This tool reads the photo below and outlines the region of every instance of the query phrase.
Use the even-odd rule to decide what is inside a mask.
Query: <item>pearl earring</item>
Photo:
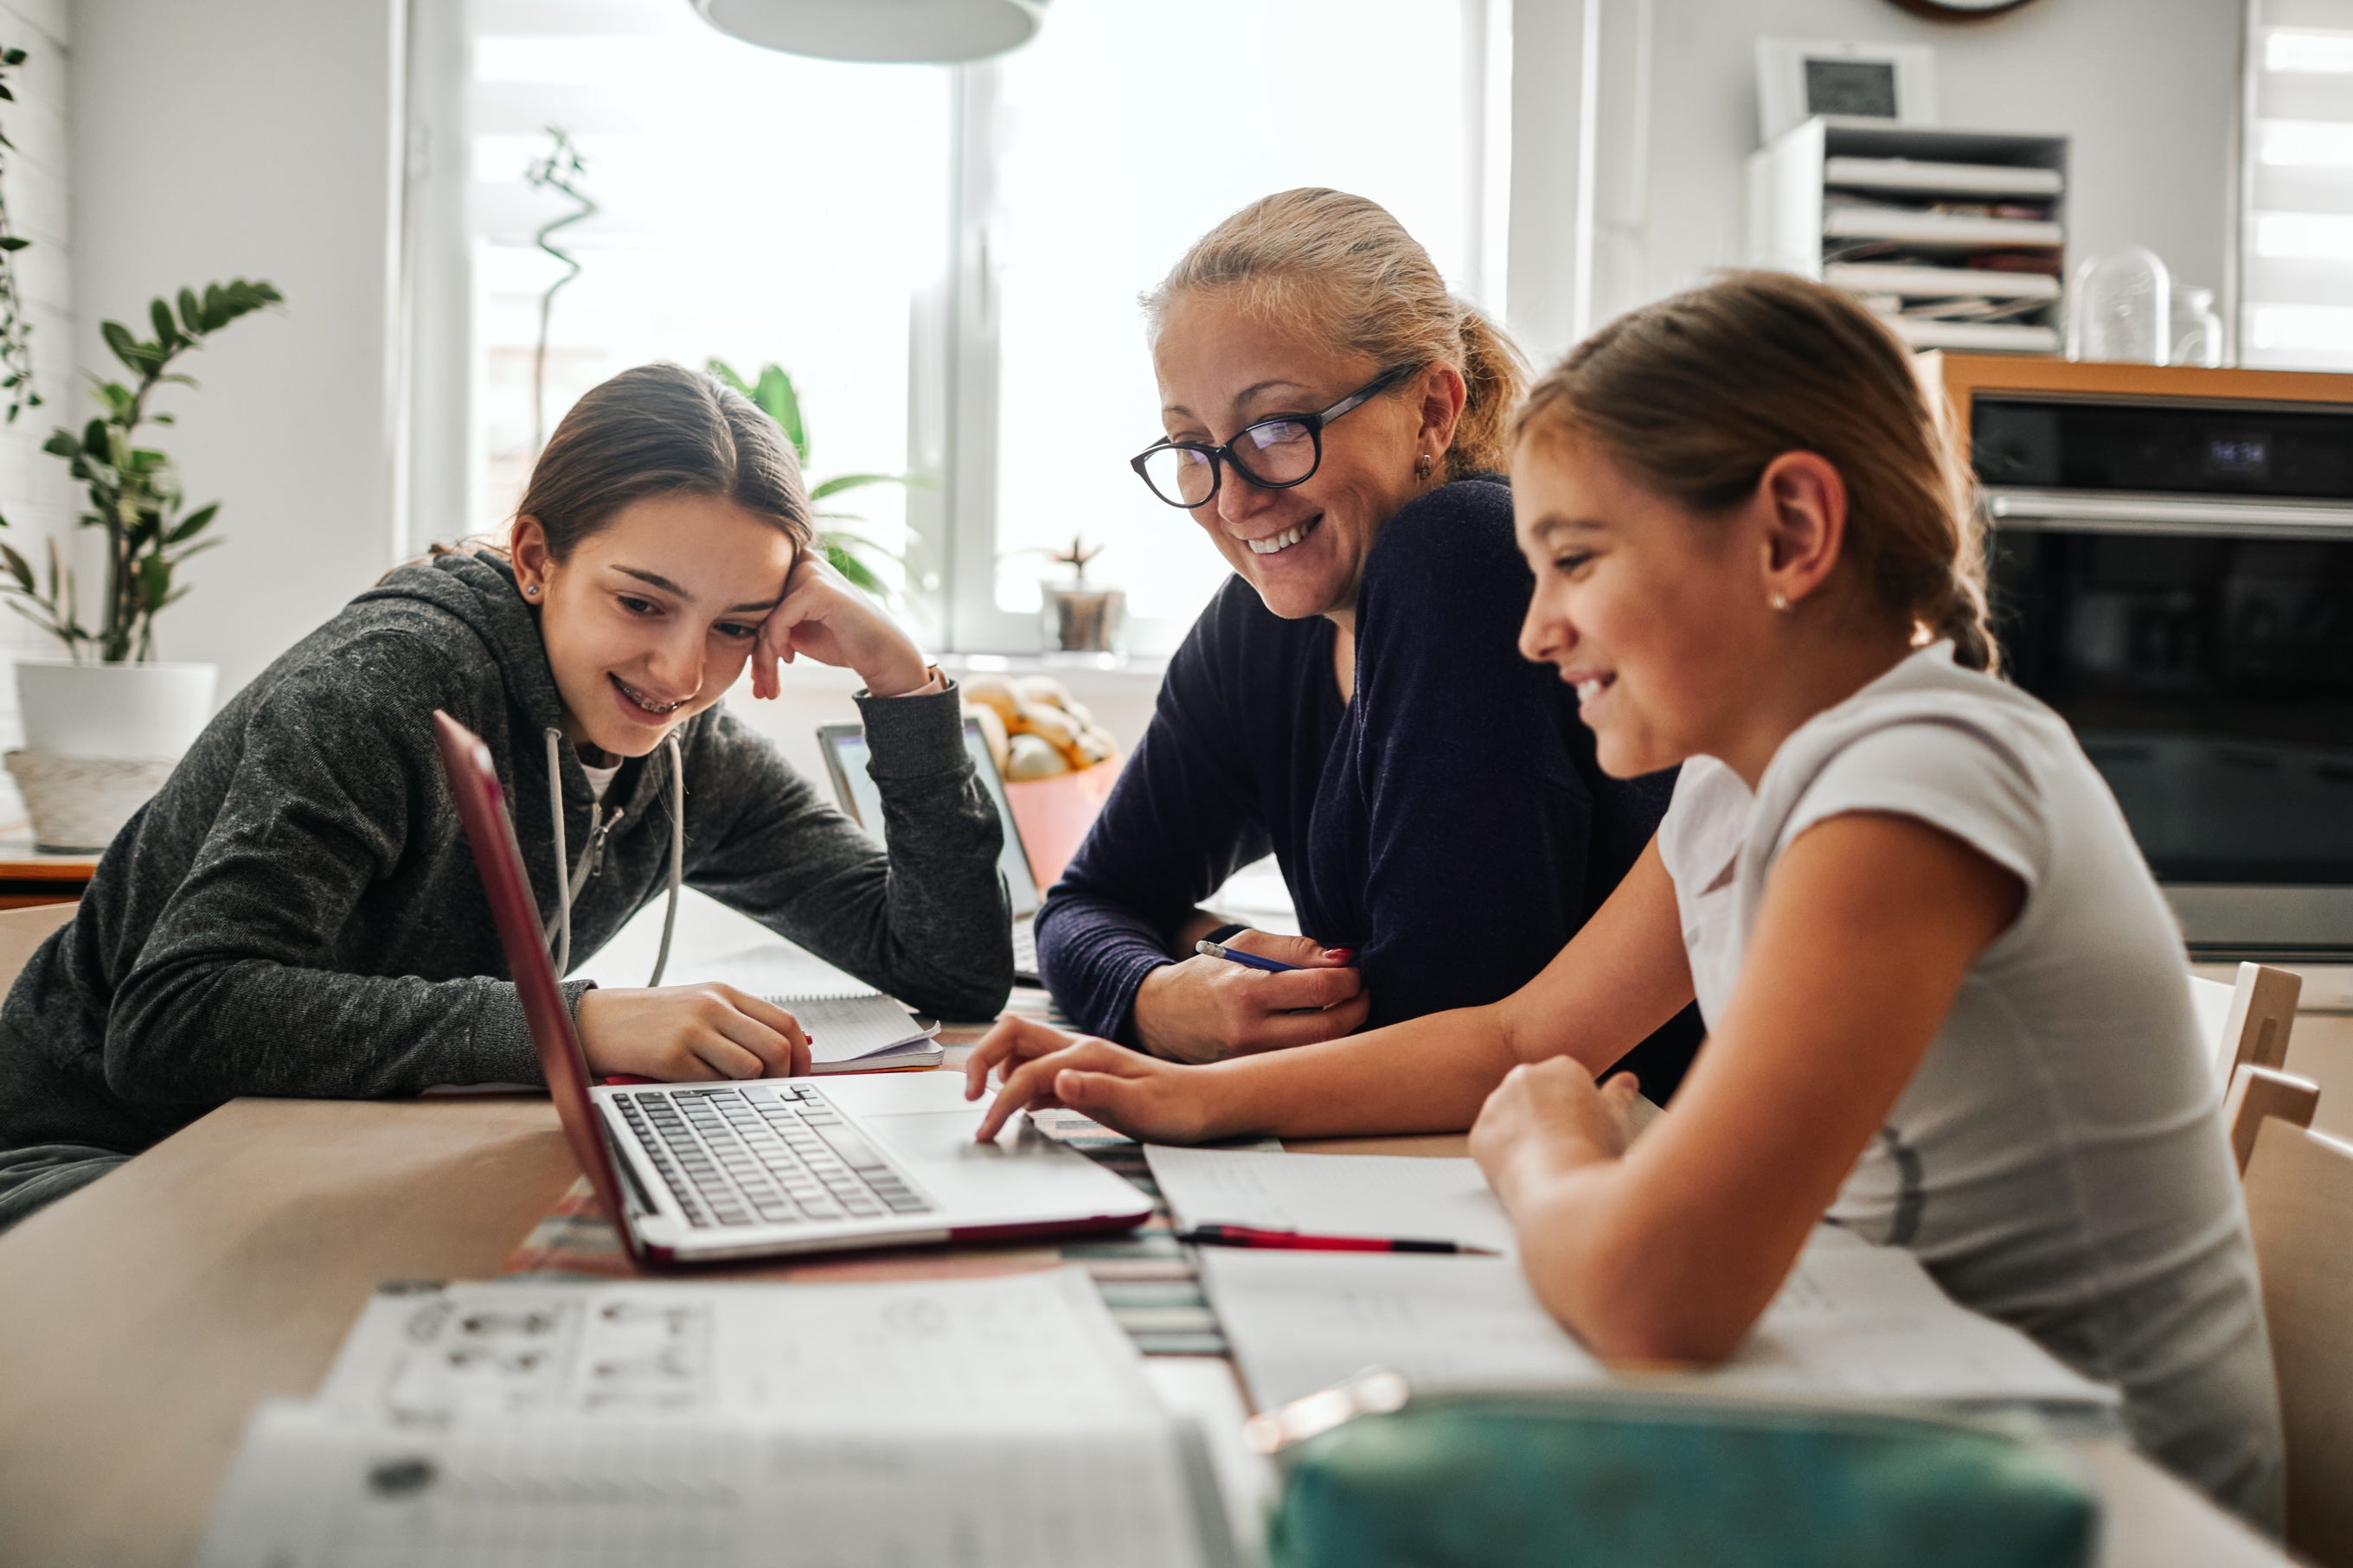
[[[1784,593],[1777,591],[1771,596],[1770,604],[1773,609],[1779,612],[1788,612],[1791,607],[1791,603]]]
[[[536,597],[540,591],[538,584],[530,584],[525,587],[526,595]]]

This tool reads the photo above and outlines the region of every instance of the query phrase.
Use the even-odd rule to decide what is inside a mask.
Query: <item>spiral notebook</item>
[[[944,1054],[935,1037],[937,1024],[926,1024],[889,996],[869,990],[795,995],[773,994],[764,998],[792,1013],[810,1039],[813,1074],[939,1068]]]

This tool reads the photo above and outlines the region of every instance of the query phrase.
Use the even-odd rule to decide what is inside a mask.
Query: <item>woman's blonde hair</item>
[[[1142,299],[1156,338],[1171,303],[1185,293],[1230,290],[1261,318],[1289,329],[1304,328],[1335,348],[1390,366],[1448,364],[1462,376],[1468,395],[1444,463],[1448,479],[1502,469],[1506,460],[1505,421],[1527,383],[1527,364],[1515,345],[1477,309],[1453,297],[1426,251],[1383,206],[1363,197],[1324,188],[1299,188],[1261,198],[1232,215],[1195,243],[1156,288]]]
[[[1768,463],[1791,450],[1815,452],[1841,471],[1848,494],[1845,552],[1872,597],[1922,633],[1954,641],[1957,663],[1984,671],[1997,668],[2000,652],[1988,625],[1983,535],[1968,489],[1905,349],[1881,321],[1847,294],[1786,274],[1746,270],[1630,312],[1595,332],[1535,384],[1512,429],[1514,445],[1571,434],[1596,442],[1641,483],[1703,515],[1721,512],[1752,497]]]

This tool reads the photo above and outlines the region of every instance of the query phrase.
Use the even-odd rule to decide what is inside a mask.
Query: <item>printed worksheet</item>
[[[993,1279],[828,1285],[495,1283],[387,1288],[363,1312],[316,1399],[269,1405],[255,1416],[216,1506],[198,1568],[583,1568],[657,1563],[718,1568],[946,1563],[976,1568],[1227,1567],[1235,1547],[1198,1432],[1169,1416],[1084,1272],[1073,1268]]]
[[[731,1418],[830,1432],[906,1424],[1083,1423],[1155,1411],[1129,1339],[1113,1321],[1083,1269],[1069,1268],[990,1279],[813,1285],[499,1282],[385,1289],[364,1310],[321,1391],[322,1402],[398,1426],[445,1424],[468,1415]]]

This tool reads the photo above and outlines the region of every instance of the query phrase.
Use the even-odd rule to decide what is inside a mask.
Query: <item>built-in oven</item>
[[[1996,628],[2012,679],[2064,714],[2111,786],[2199,957],[2339,958],[2353,951],[2353,404],[2168,395],[2146,386],[2128,395],[2078,388],[1976,386],[1965,403],[1971,461],[1983,490]],[[2353,378],[2293,377],[2300,384]]]

